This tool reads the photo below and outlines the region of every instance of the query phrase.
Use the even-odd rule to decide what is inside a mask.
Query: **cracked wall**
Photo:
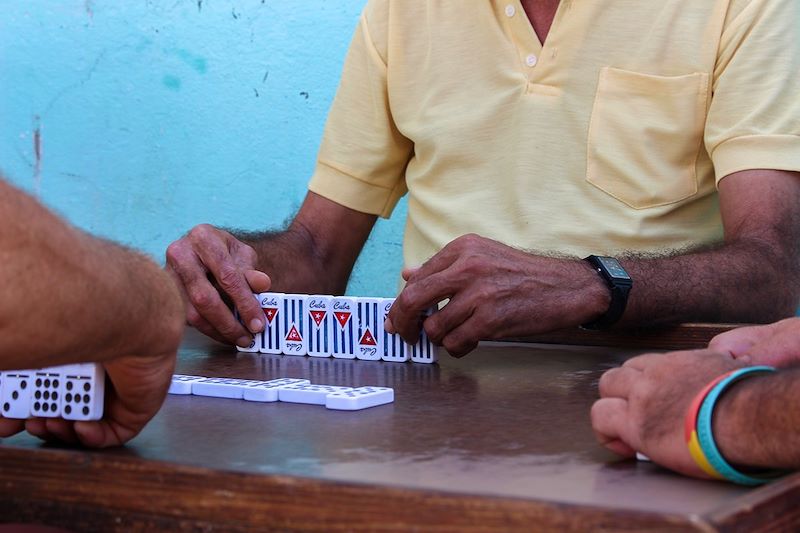
[[[312,171],[325,117],[339,79],[341,65],[364,0],[304,1],[158,0],[115,2],[111,0],[30,0],[5,4],[0,27],[0,167],[7,176],[80,227],[143,250],[162,262],[166,246],[198,222],[254,230],[279,227],[299,207]],[[391,220],[380,222],[358,264],[348,292],[357,295],[394,295],[401,259],[401,236],[406,207],[402,203]]]

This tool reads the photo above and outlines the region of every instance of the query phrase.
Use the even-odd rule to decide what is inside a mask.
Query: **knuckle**
[[[214,290],[203,288],[194,288],[189,290],[189,300],[195,308],[199,310],[208,309],[213,305],[218,296]]]
[[[238,289],[241,285],[241,275],[237,268],[227,262],[221,266],[215,277],[221,286],[227,289]]]
[[[166,258],[168,263],[176,263],[180,262],[183,251],[183,240],[178,240],[173,242],[167,247],[166,252]]]

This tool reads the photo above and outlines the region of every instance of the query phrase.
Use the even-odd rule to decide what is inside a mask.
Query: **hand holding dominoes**
[[[586,296],[595,290],[601,299],[608,294],[600,279],[583,261],[538,256],[477,235],[465,235],[451,242],[419,268],[405,270],[403,274],[407,284],[398,297],[389,315],[389,332],[398,333],[408,340],[414,339],[419,332],[419,312],[448,298],[448,303],[439,311],[425,321],[425,329],[433,342],[445,348],[452,356],[460,357],[473,350],[481,340],[493,340],[531,335],[582,324],[594,318]]]
[[[160,407],[170,384],[175,357],[173,353],[162,355],[121,357],[103,364],[91,363],[58,366],[41,369],[7,371],[0,373],[0,437],[7,437],[25,429],[33,435],[46,440],[56,440],[98,448],[121,445],[133,438],[156,413]],[[113,384],[113,389],[107,393],[105,385],[106,373]]]

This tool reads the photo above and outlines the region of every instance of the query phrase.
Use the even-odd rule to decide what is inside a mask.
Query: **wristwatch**
[[[605,313],[594,321],[581,325],[583,329],[597,330],[608,328],[619,320],[623,314],[626,307],[629,293],[634,283],[630,276],[615,258],[591,255],[584,258],[603,279],[611,291],[611,301],[609,307]]]

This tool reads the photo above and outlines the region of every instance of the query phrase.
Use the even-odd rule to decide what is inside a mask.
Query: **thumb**
[[[244,273],[245,278],[253,292],[256,293],[265,292],[269,290],[271,286],[271,279],[266,273],[256,270],[246,270]]]

